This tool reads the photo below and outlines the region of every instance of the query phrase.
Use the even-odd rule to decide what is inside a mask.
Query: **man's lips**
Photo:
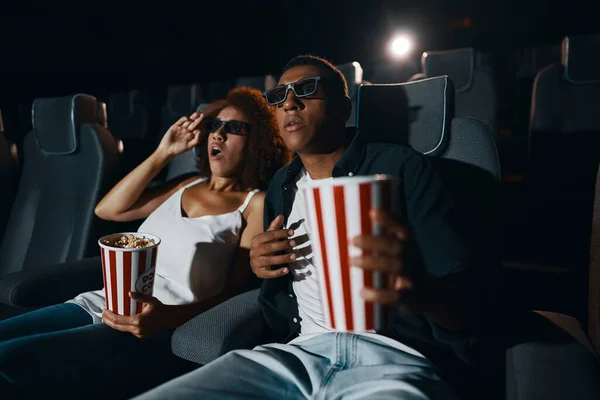
[[[303,119],[297,116],[291,115],[286,117],[284,126],[286,131],[295,131],[305,126],[305,123]]]

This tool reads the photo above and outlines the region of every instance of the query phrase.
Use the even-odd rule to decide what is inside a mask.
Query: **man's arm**
[[[486,234],[473,228],[472,221],[454,201],[434,166],[422,155],[409,151],[399,154],[393,148],[378,161],[383,165],[392,165],[400,159],[405,161],[395,173],[401,178],[404,194],[399,200],[405,199],[404,215],[396,214],[390,215],[380,210],[374,212],[370,217],[382,226],[385,236],[360,236],[354,239],[354,245],[377,255],[373,257],[365,256],[352,258],[352,265],[367,269],[379,270],[393,275],[392,286],[384,289],[366,288],[362,296],[368,301],[384,304],[399,304],[401,308],[423,315],[432,323],[433,334],[450,338],[453,331],[463,337],[469,336],[478,330],[490,299],[494,297],[497,280],[490,278],[490,273],[495,267],[489,250],[491,246],[484,245],[488,240]]]

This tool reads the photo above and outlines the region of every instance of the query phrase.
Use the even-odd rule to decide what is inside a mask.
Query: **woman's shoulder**
[[[247,217],[252,214],[256,214],[256,212],[260,212],[261,214],[264,206],[265,195],[265,191],[257,190],[252,196],[249,202],[245,213]]]

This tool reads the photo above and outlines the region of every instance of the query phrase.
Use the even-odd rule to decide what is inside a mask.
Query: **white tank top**
[[[147,233],[160,237],[161,241],[158,251],[153,296],[165,304],[176,305],[194,303],[213,296],[221,292],[232,269],[234,257],[238,248],[243,220],[243,212],[258,189],[249,192],[243,204],[235,211],[217,215],[209,215],[193,218],[184,217],[182,213],[181,200],[184,189],[202,182],[207,178],[200,178],[181,188],[170,197],[151,214],[137,230],[141,233]],[[106,303],[104,289],[96,291],[83,293],[68,301],[79,305],[91,314],[95,323],[101,322],[101,315]]]

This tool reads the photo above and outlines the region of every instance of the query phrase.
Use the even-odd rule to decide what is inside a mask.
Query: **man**
[[[486,353],[478,344],[486,334],[483,309],[488,303],[483,293],[493,293],[492,285],[474,284],[491,265],[462,229],[459,214],[436,172],[425,157],[407,148],[385,144],[369,143],[358,133],[344,126],[352,107],[343,74],[326,60],[312,56],[297,56],[285,66],[278,86],[265,93],[268,102],[275,107],[280,132],[290,150],[298,154],[295,160],[276,174],[267,191],[265,202],[265,233],[254,237],[251,250],[251,263],[254,274],[264,279],[260,295],[263,314],[277,342],[250,350],[233,351],[196,371],[149,392],[142,399],[184,398],[208,398],[229,399],[246,398],[279,399],[323,398],[332,399],[459,399],[458,395],[447,379],[455,380],[468,364],[476,365],[475,348],[482,359]],[[371,217],[383,226],[385,234],[375,237],[363,236],[352,239],[355,245],[378,256],[351,258],[352,266],[391,273],[396,277],[389,287],[381,289],[365,288],[361,294],[367,301],[387,305],[392,312],[391,322],[380,332],[354,334],[334,331],[325,323],[307,227],[302,196],[298,195],[297,186],[307,181],[346,176],[370,175],[383,172],[399,177],[403,190],[399,215],[387,215],[380,210],[372,210]]]

